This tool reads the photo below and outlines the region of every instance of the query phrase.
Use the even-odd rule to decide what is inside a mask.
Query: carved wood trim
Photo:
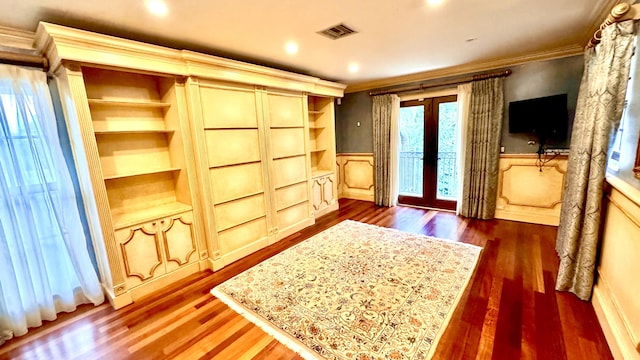
[[[126,240],[120,244],[122,255],[123,260],[127,276],[135,276],[139,278],[143,281],[148,279],[152,277],[155,271],[162,263],[162,258],[160,250],[160,245],[157,232],[149,232],[144,229],[144,227],[141,227],[134,230],[130,228],[130,233]],[[156,247],[157,263],[154,264],[149,271],[149,275],[144,275],[136,272],[132,272],[129,266],[129,261],[126,248],[126,245],[133,240],[134,236],[137,231],[141,231],[143,233],[147,235],[153,235],[154,237]]]
[[[329,175],[328,177],[327,175],[326,180],[322,186],[322,193],[321,191],[322,197],[322,202],[326,204],[327,206],[331,204],[335,197],[335,195],[333,192],[334,186],[334,182]],[[332,195],[330,199],[325,198],[326,193],[325,191],[325,187],[328,182],[331,186],[331,195]]]
[[[366,163],[370,165],[373,168],[374,165],[371,160],[355,159],[348,159],[344,162],[343,169],[346,174],[346,168],[350,161],[351,162],[358,163],[358,162],[362,163]],[[349,185],[347,181],[347,177],[345,176],[344,182],[347,187],[352,189],[371,190],[374,186],[373,182],[366,188],[360,187],[356,187]]]
[[[317,211],[321,209],[322,208],[322,204],[324,200],[323,187],[323,185],[326,181],[327,177],[321,177],[313,179],[313,182],[312,189],[317,186],[320,191],[320,200],[318,204],[316,206],[315,200],[315,196],[312,200],[312,205],[315,211]],[[323,181],[321,183],[321,180],[325,180]]]
[[[193,223],[185,221],[182,217],[177,218],[171,218],[169,224],[166,229],[161,230],[163,241],[165,254],[167,261],[174,261],[180,266],[188,263],[190,258],[192,254],[196,252],[196,248],[194,232]],[[178,257],[171,257],[168,241],[166,234],[174,225],[176,220],[180,221],[183,224],[188,226],[190,230],[191,238],[192,249],[187,253],[184,260],[182,260]]]
[[[529,207],[545,209],[554,209],[557,205],[563,203],[561,198],[546,206],[540,206],[529,204],[524,204],[511,201],[503,192],[504,174],[508,171],[513,167],[517,166],[522,167],[535,167],[535,165],[517,164],[509,164],[509,166],[504,169],[499,169],[499,186],[498,193],[500,198],[504,199],[507,205],[525,206]],[[544,168],[549,169],[555,169],[559,173],[563,175],[562,183],[564,183],[566,171],[561,168],[558,163],[552,166],[544,166]]]

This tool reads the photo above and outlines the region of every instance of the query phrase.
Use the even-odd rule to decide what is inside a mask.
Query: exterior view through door
[[[458,135],[457,96],[448,96],[428,98],[401,102],[398,120],[399,130],[399,203],[451,210],[455,210],[458,187],[457,145]]]

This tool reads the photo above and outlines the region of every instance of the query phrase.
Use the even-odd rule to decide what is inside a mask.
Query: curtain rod
[[[607,17],[596,31],[595,31],[586,47],[586,48],[590,48],[594,47],[599,44],[601,40],[602,30],[608,26],[618,22],[621,22],[627,20],[636,20],[640,19],[640,4],[631,5],[627,3],[621,3],[614,6]]]
[[[0,51],[0,63],[15,65],[21,65],[25,66],[38,67],[43,69],[43,71],[47,71],[49,66],[47,58],[42,56],[23,54],[4,51]]]
[[[381,95],[395,93],[408,92],[421,90],[425,90],[431,88],[465,83],[473,81],[477,81],[499,77],[505,77],[511,75],[512,70],[509,69],[497,72],[473,75],[458,78],[454,80],[448,80],[427,84],[423,84],[393,88],[381,90],[374,90],[369,93],[370,96]]]

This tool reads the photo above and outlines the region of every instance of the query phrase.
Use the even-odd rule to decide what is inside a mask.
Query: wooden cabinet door
[[[164,259],[166,263],[167,273],[185,265],[198,260],[196,242],[193,229],[193,216],[191,211],[177,216],[164,219],[160,221],[160,233],[163,243],[164,255]]]
[[[126,277],[125,281],[128,289],[129,289],[166,273],[166,269],[163,263],[160,240],[157,232],[158,226],[157,221],[134,226],[116,231],[115,234],[116,239],[119,244],[119,252]]]
[[[251,253],[267,244],[270,231],[269,193],[266,184],[268,180],[263,123],[262,95],[252,86],[204,81],[200,81],[197,88],[197,95],[201,100],[199,108],[193,111],[202,119],[195,121],[194,129],[201,155],[200,165],[202,174],[201,187],[211,245],[210,251],[217,266],[223,266]],[[180,261],[185,261],[185,252],[189,251],[189,245],[184,239],[182,245],[174,245],[173,251],[181,256],[167,256],[169,267],[181,266]]]
[[[318,211],[322,209],[323,205],[323,183],[324,177],[320,177],[312,179],[312,187],[313,205],[314,211]]]
[[[309,159],[306,149],[308,141],[305,126],[306,99],[301,93],[290,93],[268,90],[262,98],[266,116],[265,121],[268,126],[267,135],[269,159],[270,189],[273,216],[272,231],[277,240],[282,238],[311,224],[312,218],[308,190],[310,176],[309,165]]]
[[[312,180],[312,190],[314,214],[316,218],[323,215],[328,212],[336,209],[337,204],[336,201],[336,190],[334,174],[317,177]]]
[[[333,204],[336,200],[336,195],[334,191],[335,187],[335,183],[332,175],[324,177],[325,181],[322,185],[322,202],[323,206],[329,206]]]

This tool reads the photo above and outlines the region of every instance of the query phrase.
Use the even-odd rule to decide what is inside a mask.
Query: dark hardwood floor
[[[487,221],[467,220],[448,213],[404,207],[383,208],[364,201],[340,200],[341,210],[322,217],[312,226],[217,272],[201,272],[118,311],[105,304],[97,307],[83,306],[73,314],[60,314],[59,319],[32,330],[25,336],[11,340],[0,348],[0,359],[154,359],[169,358],[192,359],[301,359],[208,293],[211,288],[236,274],[293,245],[343,220],[348,219],[479,245],[484,249],[475,273],[439,344],[434,359],[612,359],[611,354],[590,303],[581,301],[571,294],[553,291],[558,264],[554,248],[556,228],[552,227],[497,220]]]

